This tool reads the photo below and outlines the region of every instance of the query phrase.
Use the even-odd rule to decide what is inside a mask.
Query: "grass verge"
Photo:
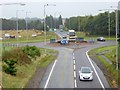
[[[116,58],[115,60],[116,57],[115,52],[115,48],[117,47],[113,46],[106,46],[108,47],[103,47],[94,49],[92,50],[88,53],[89,55],[92,59],[92,61],[93,59],[100,68],[103,72],[107,79],[109,83],[112,88],[117,88],[119,86],[120,80],[118,77],[119,74],[120,76],[120,70],[116,70],[115,65],[116,64],[111,64],[109,63],[100,55],[97,53],[105,52],[106,50],[110,50],[110,52],[108,52],[105,54],[104,54],[107,58],[113,62],[115,62]]]
[[[42,67],[46,68],[50,63],[54,61],[57,56],[58,52],[58,51],[47,49],[47,51],[51,53],[47,54],[44,54],[44,50],[45,49],[41,48],[40,49],[42,55],[39,57],[33,58],[32,63],[24,65],[18,65],[17,68],[17,72],[16,76],[14,76],[7,74],[3,72],[2,73],[2,84],[4,88],[22,88],[20,89],[24,88],[29,81],[31,79],[35,72],[38,67],[40,68],[44,68]]]

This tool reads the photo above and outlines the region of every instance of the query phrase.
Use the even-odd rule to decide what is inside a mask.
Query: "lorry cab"
[[[69,30],[67,36],[68,40],[71,41],[76,41],[77,36],[75,34],[75,30]]]

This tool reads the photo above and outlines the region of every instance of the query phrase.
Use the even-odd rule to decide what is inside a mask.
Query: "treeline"
[[[82,31],[90,34],[91,35],[108,35],[109,29],[108,24],[109,26],[108,18],[109,20],[108,14],[106,11],[105,13],[101,13],[95,16],[89,15],[91,16],[83,16],[71,17],[68,19],[66,19],[65,26],[66,27],[69,29],[73,29],[77,31]],[[116,31],[116,26],[115,28],[116,24],[116,21],[115,12],[111,12],[110,15],[110,33],[111,35],[115,35]],[[119,23],[120,21],[120,13],[119,15]]]
[[[47,30],[50,28],[59,28],[59,25],[62,25],[62,18],[61,14],[58,18],[54,18],[51,14],[50,16],[46,16],[45,22],[46,20],[46,26]],[[43,30],[44,26],[44,24],[43,20],[39,19],[41,20],[38,19],[38,20],[29,21],[29,19],[27,19],[27,23],[28,21],[27,26],[28,29],[32,29]],[[17,27],[16,20],[4,19],[2,19],[2,30],[15,30]],[[18,29],[21,30],[25,30],[26,28],[26,23],[25,19],[19,19],[18,22]]]

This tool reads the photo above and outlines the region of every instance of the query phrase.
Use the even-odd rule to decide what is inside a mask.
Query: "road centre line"
[[[103,89],[104,90],[105,90],[105,88],[97,72],[89,56],[88,55],[89,49],[86,53],[86,55],[90,63],[93,68],[96,75]]]
[[[74,72],[76,69],[75,64],[74,66]]]
[[[75,86],[74,84],[75,88],[77,88],[77,84],[76,79],[74,82]]]
[[[75,59],[73,62],[75,66]]]
[[[77,88],[76,76],[76,72],[75,61],[74,52],[73,55],[73,63],[74,75],[74,88]]]
[[[51,70],[47,80],[44,88],[47,88],[47,86],[49,82],[51,76],[54,68],[57,61],[58,60],[55,60]]]
[[[75,60],[75,57],[73,55],[73,60]]]
[[[76,78],[76,71],[74,71],[74,78]]]
[[[74,52],[73,55],[74,57]]]

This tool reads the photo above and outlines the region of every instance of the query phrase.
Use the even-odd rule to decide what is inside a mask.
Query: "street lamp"
[[[25,18],[26,24],[26,33],[27,37],[26,42],[27,40],[27,46],[28,44],[28,31],[27,33],[28,29],[28,24],[27,19],[28,13],[32,13],[30,12],[26,12],[26,20]]]
[[[120,2],[119,1],[117,8],[115,9],[108,9],[111,10],[115,10],[115,12],[116,16],[115,14],[116,20],[116,70],[118,70],[118,43],[117,38],[118,40],[117,36],[118,38],[117,34],[118,36],[118,29],[119,31],[118,24],[118,10],[120,10],[120,5],[119,7]],[[111,8],[112,8],[112,7],[111,6]]]
[[[4,5],[20,5],[23,6],[26,5],[26,4],[23,3],[0,3],[0,6],[4,6]],[[3,26],[1,25],[1,26]],[[2,27],[1,27],[2,28]],[[3,40],[4,40],[4,39]]]
[[[116,16],[116,70],[118,70],[118,43],[117,39],[118,31],[118,9],[115,10]]]
[[[118,30],[119,32],[118,23],[118,10],[120,10],[120,4],[119,6],[120,2],[119,0],[118,5],[116,9],[111,9],[111,10],[115,10],[116,23],[116,70],[118,70],[118,40],[117,42],[118,38]],[[110,7],[112,8],[112,6]]]
[[[17,48],[18,46],[18,12],[20,11],[24,11],[22,10],[16,10],[16,18],[17,18],[16,22],[16,26],[17,34],[16,32],[17,44]]]
[[[108,13],[108,27],[109,31],[108,29],[109,41],[110,39],[110,14],[109,9],[106,9],[102,10],[98,10],[101,11],[107,11]]]
[[[46,20],[45,17],[46,19],[46,14],[45,7],[50,6],[57,6],[54,4],[48,4],[44,5],[44,44],[46,47]],[[45,52],[46,54],[46,50],[45,48]]]

